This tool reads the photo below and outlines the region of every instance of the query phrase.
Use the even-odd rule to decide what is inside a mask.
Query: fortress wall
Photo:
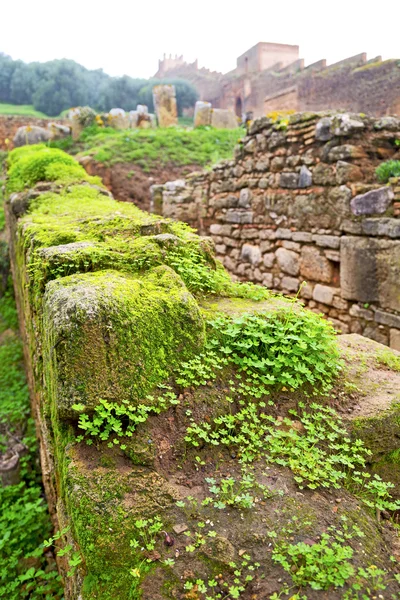
[[[190,176],[185,180],[156,187],[153,192],[158,210],[165,216],[186,221],[214,240],[218,256],[234,277],[263,284],[272,289],[292,294],[297,294],[303,281],[307,282],[300,292],[302,299],[312,310],[324,313],[342,333],[354,332],[400,349],[400,181],[392,180],[389,186],[378,182],[374,170],[383,160],[400,156],[394,141],[400,138],[400,119],[392,117],[377,119],[357,115],[339,114],[327,116],[306,113],[293,115],[287,128],[266,118],[256,120],[237,149],[235,160],[217,164],[212,171]]]

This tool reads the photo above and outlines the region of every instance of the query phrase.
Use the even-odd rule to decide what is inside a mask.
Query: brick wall
[[[392,180],[390,186],[378,183],[375,174],[376,166],[386,159],[400,156],[395,140],[400,138],[400,119],[392,117],[377,119],[346,114],[321,115],[308,113],[292,115],[286,131],[264,117],[255,121],[237,150],[234,160],[220,163],[211,171],[193,174],[186,179],[153,187],[153,208],[165,216],[186,221],[214,239],[218,256],[236,278],[255,282],[287,294],[295,294],[305,280],[299,295],[312,310],[324,313],[341,333],[356,332],[400,350],[400,181]]]

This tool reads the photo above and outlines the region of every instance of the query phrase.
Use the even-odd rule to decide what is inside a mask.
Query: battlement
[[[192,63],[188,63],[184,60],[183,55],[178,56],[176,53],[173,57],[170,53],[168,57],[164,52],[163,59],[159,59],[159,67],[157,72],[155,76],[157,78],[161,78],[165,77],[168,73],[177,69],[184,68],[188,68],[194,72],[198,70],[198,63],[197,59]]]

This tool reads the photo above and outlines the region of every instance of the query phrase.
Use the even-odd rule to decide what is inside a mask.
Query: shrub
[[[10,152],[7,188],[8,193],[21,191],[32,186],[36,183],[47,179],[46,172],[49,166],[53,164],[53,178],[55,175],[55,162],[59,165],[68,165],[73,167],[77,166],[76,160],[62,151],[57,149],[40,146],[24,147],[24,151],[20,150]]]

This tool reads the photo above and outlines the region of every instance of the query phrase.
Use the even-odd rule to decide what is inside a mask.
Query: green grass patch
[[[244,129],[222,130],[208,127],[189,130],[182,128],[172,128],[148,130],[130,130],[118,131],[111,128],[103,128],[96,126],[90,126],[83,131],[76,149],[83,155],[91,155],[96,160],[107,165],[118,163],[135,163],[147,170],[171,163],[178,165],[187,165],[194,164],[204,167],[224,159],[232,158],[234,147],[244,134]]]
[[[0,103],[0,114],[7,115],[18,115],[35,117],[40,118],[50,118],[45,114],[41,112],[34,109],[33,105],[17,105]]]

